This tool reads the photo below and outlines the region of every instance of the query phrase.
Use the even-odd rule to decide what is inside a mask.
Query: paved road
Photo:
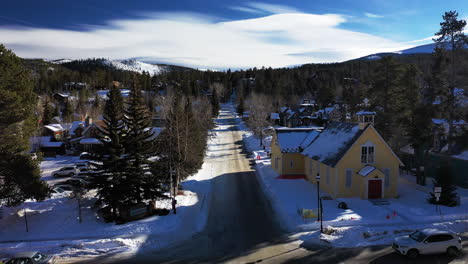
[[[217,122],[220,127],[217,131],[221,144],[213,151],[208,152],[209,158],[206,162],[212,163],[215,176],[212,180],[212,191],[209,204],[210,208],[206,228],[202,232],[195,235],[188,241],[184,241],[159,251],[153,252],[143,252],[121,263],[172,263],[203,262],[224,262],[243,254],[260,245],[274,241],[284,234],[276,222],[275,217],[269,202],[264,195],[242,146],[242,133],[237,129],[235,117],[230,109],[222,109]]]

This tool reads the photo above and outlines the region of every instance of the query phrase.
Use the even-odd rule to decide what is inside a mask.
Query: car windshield
[[[416,241],[418,242],[422,242],[426,236],[426,234],[423,234],[425,233],[418,231],[416,231],[411,234],[410,233],[410,238],[411,238]]]
[[[57,187],[53,189],[58,193],[62,193],[65,191],[62,189],[63,188]]]
[[[47,256],[45,254],[39,253],[37,253],[31,258],[36,262],[44,260]]]

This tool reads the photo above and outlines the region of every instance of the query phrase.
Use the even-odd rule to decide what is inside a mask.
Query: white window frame
[[[369,141],[362,145],[361,146],[361,163],[364,164],[373,164],[375,163],[376,153],[375,149],[376,149],[375,145]],[[370,149],[372,149],[372,155],[370,155]],[[366,150],[364,155],[364,150]]]
[[[352,187],[353,175],[353,169],[346,169],[345,172],[345,186],[346,188],[350,188]]]

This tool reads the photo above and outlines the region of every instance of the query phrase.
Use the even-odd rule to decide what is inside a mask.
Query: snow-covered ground
[[[440,206],[440,213],[436,211],[436,207],[426,201],[432,188],[432,179],[426,180],[429,184],[425,186],[417,185],[413,176],[407,175],[401,175],[399,182],[399,199],[387,199],[389,205],[374,205],[370,201],[357,198],[323,200],[324,216],[323,227],[329,227],[333,234],[329,235],[322,235],[321,239],[336,247],[350,247],[391,243],[394,237],[422,228],[436,226],[443,229],[448,228],[456,232],[468,232],[468,190],[460,188],[457,190],[461,199],[461,206],[451,207]],[[252,152],[252,156],[255,160],[255,168],[260,182],[269,198],[281,224],[284,228],[292,232],[304,232],[299,238],[310,243],[318,243],[320,232],[316,230],[321,226],[316,218],[304,219],[297,212],[301,209],[317,210],[317,186],[303,179],[279,179],[277,173],[272,169],[270,160],[266,154],[261,148],[258,140],[240,121],[240,130],[245,130],[244,137],[244,143],[248,151]],[[341,209],[337,207],[340,202],[345,202],[350,209]],[[321,191],[320,195],[325,197],[330,195]]]
[[[146,63],[131,59],[132,60],[124,60],[120,61],[112,60],[105,60],[105,63],[117,69],[136,72],[141,73],[144,71],[149,73],[151,76],[159,74],[164,71],[165,71],[165,68],[158,65],[157,65]]]
[[[183,194],[177,196],[177,214],[170,213],[166,216],[154,216],[120,225],[112,223],[106,223],[97,215],[94,206],[95,200],[92,190],[82,198],[82,224],[78,220],[78,204],[76,199],[69,197],[53,197],[42,202],[28,201],[17,207],[3,208],[3,218],[0,222],[0,258],[4,255],[8,256],[16,252],[34,250],[38,250],[48,254],[56,254],[62,259],[90,257],[106,254],[132,254],[138,251],[161,248],[177,241],[189,238],[193,234],[202,230],[205,226],[208,213],[208,199],[211,186],[207,180],[212,178],[212,165],[206,162],[198,172],[182,183]],[[42,178],[51,185],[63,179],[55,179],[50,175],[53,171],[62,167],[74,164],[78,159],[77,157],[59,156],[55,158],[46,158],[41,164]],[[220,146],[219,138],[212,134],[208,143],[207,157]],[[158,207],[170,208],[170,201],[163,201],[157,203]],[[26,211],[29,232],[26,232],[24,213]]]

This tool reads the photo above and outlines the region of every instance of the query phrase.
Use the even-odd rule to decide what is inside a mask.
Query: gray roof
[[[334,167],[347,151],[360,136],[365,129],[359,129],[359,123],[331,122],[318,136],[303,152],[304,155],[328,165]]]
[[[277,141],[281,152],[286,153],[291,153],[300,152],[312,142],[319,133],[314,126],[314,128],[291,128],[293,129],[286,128],[282,128],[276,129]]]

